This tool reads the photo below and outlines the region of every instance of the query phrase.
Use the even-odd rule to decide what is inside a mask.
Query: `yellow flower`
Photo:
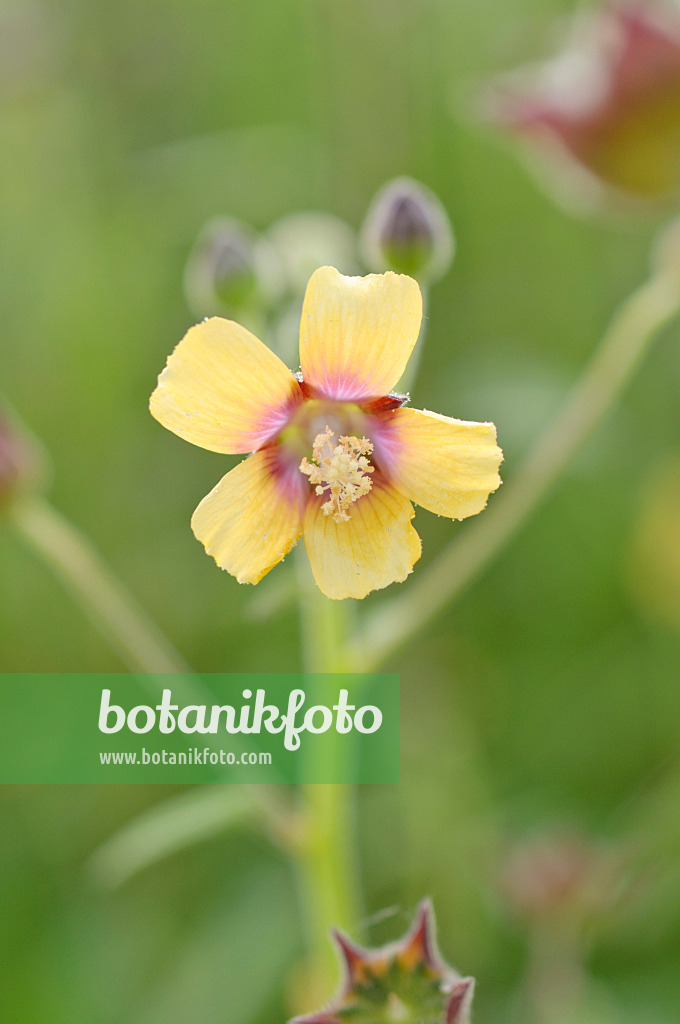
[[[390,393],[403,373],[420,331],[422,300],[417,282],[397,273],[347,278],[329,266],[314,272],[305,294],[300,333],[300,373],[294,375],[273,352],[241,325],[214,317],[190,329],[168,360],[149,405],[156,420],[192,444],[224,454],[254,453],[229,472],[198,506],[191,520],[194,533],[219,565],[243,583],[258,583],[293,547],[302,534],[316,582],[324,594],[334,599],[357,598],[406,578],[422,551],[419,537],[411,525],[414,502],[438,514],[458,519],[478,513],[500,483],[498,469],[502,456],[493,424],[467,422],[403,407],[406,397]]]

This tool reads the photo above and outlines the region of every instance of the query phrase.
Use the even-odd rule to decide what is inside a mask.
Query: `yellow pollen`
[[[347,511],[352,504],[370,491],[372,484],[369,474],[375,472],[367,457],[373,450],[373,444],[366,438],[359,439],[353,436],[340,437],[336,444],[334,432],[327,425],[325,431],[317,435],[313,444],[313,462],[303,457],[299,467],[301,472],[308,476],[318,496],[330,492],[329,499],[321,507],[324,514],[333,516],[336,522],[348,521],[350,517]]]

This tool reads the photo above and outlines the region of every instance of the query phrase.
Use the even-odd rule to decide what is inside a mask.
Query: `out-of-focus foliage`
[[[48,447],[55,466],[54,502],[92,536],[191,663],[203,671],[297,669],[298,625],[294,607],[276,596],[282,577],[244,588],[214,568],[188,529],[193,507],[234,460],[191,448],[158,427],[145,408],[159,367],[194,318],[182,291],[185,263],[203,225],[214,217],[233,217],[264,233],[280,218],[304,210],[326,211],[358,229],[371,199],[387,179],[408,174],[436,192],[452,219],[458,243],[456,264],[431,293],[429,333],[414,394],[417,404],[463,418],[496,421],[509,475],[586,360],[613,308],[644,275],[653,225],[574,220],[539,192],[504,143],[466,117],[481,81],[549,50],[555,17],[574,10],[566,0],[344,0],[175,0],[135,2],[13,0],[0,10],[0,315],[0,387]],[[600,919],[587,955],[593,1021],[671,1024],[680,1003],[680,881],[677,876],[680,789],[663,781],[680,759],[680,630],[659,589],[678,598],[663,560],[673,514],[665,494],[663,466],[676,464],[680,449],[678,329],[670,330],[626,397],[523,533],[479,582],[390,666],[403,674],[402,785],[360,792],[359,815],[367,913],[397,906],[396,915],[368,928],[373,944],[402,932],[419,897],[430,892],[437,908],[442,951],[461,971],[477,977],[476,1021],[511,1021],[534,935],[508,907],[498,882],[507,838],[565,823],[606,839],[644,869],[626,907]],[[9,789],[2,793],[0,932],[10,951],[0,962],[0,1018],[23,1024],[220,1024],[265,1024],[286,1019],[291,975],[301,942],[292,872],[261,836],[245,830],[214,836],[148,867],[113,893],[96,888],[86,867],[91,855],[115,830],[172,793],[162,788]],[[55,582],[5,528],[0,531],[0,667],[7,671],[112,671],[122,667]],[[464,525],[422,515],[423,565]],[[248,613],[255,594],[265,608],[270,587],[274,618]],[[653,786],[662,786],[663,800],[646,801]]]

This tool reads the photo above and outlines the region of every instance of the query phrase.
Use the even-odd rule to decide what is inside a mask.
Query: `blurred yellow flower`
[[[294,375],[273,352],[240,324],[216,317],[191,328],[171,355],[150,401],[151,412],[160,423],[191,443],[222,454],[254,453],[228,473],[199,505],[192,518],[192,530],[218,564],[244,583],[256,583],[284,558],[303,534],[316,583],[332,599],[357,598],[406,578],[422,551],[419,537],[411,525],[414,502],[438,514],[459,519],[478,513],[500,483],[498,468],[502,458],[493,424],[460,421],[433,413],[402,408],[407,398],[390,392],[402,376],[420,330],[423,303],[417,282],[397,273],[347,278],[330,266],[314,272],[306,289],[300,332],[300,373]]]

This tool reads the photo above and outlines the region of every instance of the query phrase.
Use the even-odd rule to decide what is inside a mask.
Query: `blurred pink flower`
[[[661,199],[680,192],[680,10],[668,4],[614,1],[598,13],[576,21],[571,46],[547,64],[511,75],[495,90],[492,118],[532,144],[549,157],[565,178],[592,190],[598,183],[637,199]]]

